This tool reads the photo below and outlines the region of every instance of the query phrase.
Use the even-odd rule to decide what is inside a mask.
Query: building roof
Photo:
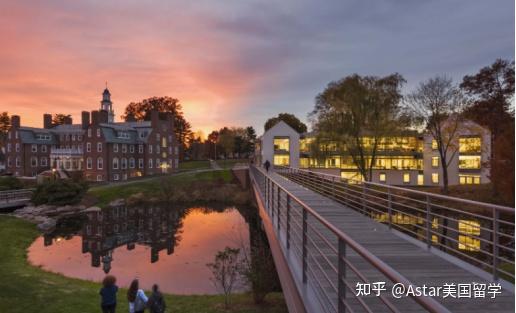
[[[81,124],[60,124],[62,125],[57,125],[50,129],[51,132],[64,133],[69,133],[73,132],[78,133],[84,133],[84,129],[83,129]]]
[[[49,129],[40,128],[20,127],[18,130],[21,142],[25,144],[57,144],[57,140],[55,134],[52,134]],[[37,134],[41,134],[50,135],[50,139],[49,140],[43,139],[39,139],[37,138]]]

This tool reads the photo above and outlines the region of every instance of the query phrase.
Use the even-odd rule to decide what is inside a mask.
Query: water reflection
[[[230,207],[200,208],[162,207],[158,206],[140,207],[121,207],[123,206],[87,212],[84,216],[59,221],[56,231],[38,238],[29,249],[29,261],[45,269],[73,277],[98,281],[107,273],[116,275],[121,286],[125,286],[135,277],[139,277],[144,287],[148,288],[154,283],[159,283],[164,291],[175,293],[216,293],[209,279],[211,275],[205,264],[212,261],[215,253],[227,246],[249,245],[249,228],[245,220],[236,208]]]

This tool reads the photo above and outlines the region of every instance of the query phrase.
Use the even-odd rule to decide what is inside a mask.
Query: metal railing
[[[15,202],[20,200],[24,200],[31,199],[34,189],[21,189],[17,190],[14,190],[0,191],[0,203],[8,203]]]
[[[297,280],[306,287],[310,285],[321,307],[324,312],[400,312],[400,308],[410,308],[414,311],[443,312],[449,312],[445,307],[431,297],[414,297],[396,299],[396,306],[392,297],[381,294],[377,297],[373,295],[364,297],[355,295],[356,282],[369,283],[370,280],[387,282],[385,288],[390,288],[393,284],[401,283],[406,286],[412,285],[410,281],[343,232],[338,229],[305,203],[283,187],[265,173],[263,169],[251,165],[250,170],[251,180],[263,202],[272,223],[276,236],[282,244],[285,253],[294,264],[289,263],[289,267],[301,269],[291,271]]]
[[[437,248],[491,274],[493,282],[501,278],[514,282],[514,208],[474,201],[383,184],[345,179],[338,176],[300,169],[288,168],[278,168],[277,173],[291,180],[389,226],[426,244],[428,248]]]

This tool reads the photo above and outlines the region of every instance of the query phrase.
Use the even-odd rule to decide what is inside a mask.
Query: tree
[[[511,104],[514,97],[514,90],[515,86],[514,77],[515,63],[504,60],[498,59],[490,66],[482,68],[477,74],[471,76],[467,74],[460,85],[467,95],[471,96],[473,101],[471,106],[467,109],[466,114],[475,121],[481,125],[488,127],[493,137],[493,141],[511,119],[514,118],[514,111],[511,112]]]
[[[459,134],[458,130],[463,121],[463,117],[462,113],[467,104],[467,101],[460,89],[452,84],[452,80],[443,76],[437,76],[419,84],[419,86],[412,93],[407,96],[407,108],[413,117],[414,124],[424,126],[428,132],[436,142],[443,174],[443,193],[448,193],[448,167],[459,150],[458,139]]]
[[[57,125],[61,125],[66,124],[66,121],[70,119],[71,119],[71,115],[58,113],[59,114],[54,114],[52,118],[52,123],[54,126]]]
[[[246,142],[245,151],[247,154],[251,154],[254,152],[255,146],[256,137],[256,133],[253,127],[252,126],[248,126],[245,130],[245,136]]]
[[[338,81],[329,83],[325,90],[317,96],[314,110],[310,113],[310,117],[313,122],[314,128],[318,133],[318,142],[324,143],[329,141],[338,143],[332,149],[348,154],[365,180],[369,182],[372,178],[372,170],[375,163],[379,143],[381,139],[387,135],[392,135],[399,127],[400,108],[399,103],[401,99],[400,88],[405,81],[401,75],[393,74],[385,77],[363,76],[353,74]]]
[[[230,302],[230,296],[234,287],[238,282],[241,264],[239,258],[240,249],[226,247],[224,250],[217,252],[213,263],[208,263],[207,265],[212,272],[213,276],[212,281],[217,288],[222,291],[225,297],[225,308],[228,309]]]
[[[305,133],[307,130],[307,126],[302,122],[295,116],[293,114],[285,113],[281,113],[276,117],[274,117],[267,120],[264,126],[265,130],[266,131],[276,125],[279,121],[283,121],[293,128],[295,130],[300,133]]]
[[[225,127],[219,131],[218,143],[221,147],[224,153],[225,159],[227,159],[228,155],[233,152],[234,152],[235,144],[235,134],[229,128]]]
[[[467,117],[490,130],[492,148],[489,162],[490,170],[490,178],[493,184],[494,192],[505,198],[513,200],[514,196],[514,175],[506,175],[507,172],[514,172],[514,109],[511,105],[514,98],[514,77],[515,63],[505,60],[498,59],[492,65],[483,68],[475,75],[467,75],[464,77],[460,87],[471,97],[472,105],[466,109],[465,113]]]
[[[185,119],[182,111],[182,107],[178,99],[166,96],[164,97],[153,97],[137,102],[132,102],[128,104],[122,117],[125,121],[132,117],[138,121],[150,120],[150,112],[154,109],[161,113],[172,113],[174,117],[174,130],[176,137],[176,139],[180,145],[180,159],[184,158],[182,152],[186,150],[188,141],[192,135],[191,124]]]
[[[6,140],[7,134],[11,126],[10,119],[8,112],[3,112],[1,113],[0,114],[0,148],[2,145],[3,147]]]

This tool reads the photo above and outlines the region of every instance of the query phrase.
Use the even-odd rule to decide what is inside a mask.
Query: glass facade
[[[276,166],[289,166],[290,164],[290,160],[289,155],[274,155],[273,165]]]
[[[470,251],[480,251],[480,240],[472,236],[480,236],[480,225],[477,221],[467,220],[459,220],[458,223],[459,234],[458,239],[459,242],[457,247],[461,250]]]
[[[274,138],[274,149],[275,153],[278,152],[289,152],[289,138],[287,137],[276,137],[278,138]]]

